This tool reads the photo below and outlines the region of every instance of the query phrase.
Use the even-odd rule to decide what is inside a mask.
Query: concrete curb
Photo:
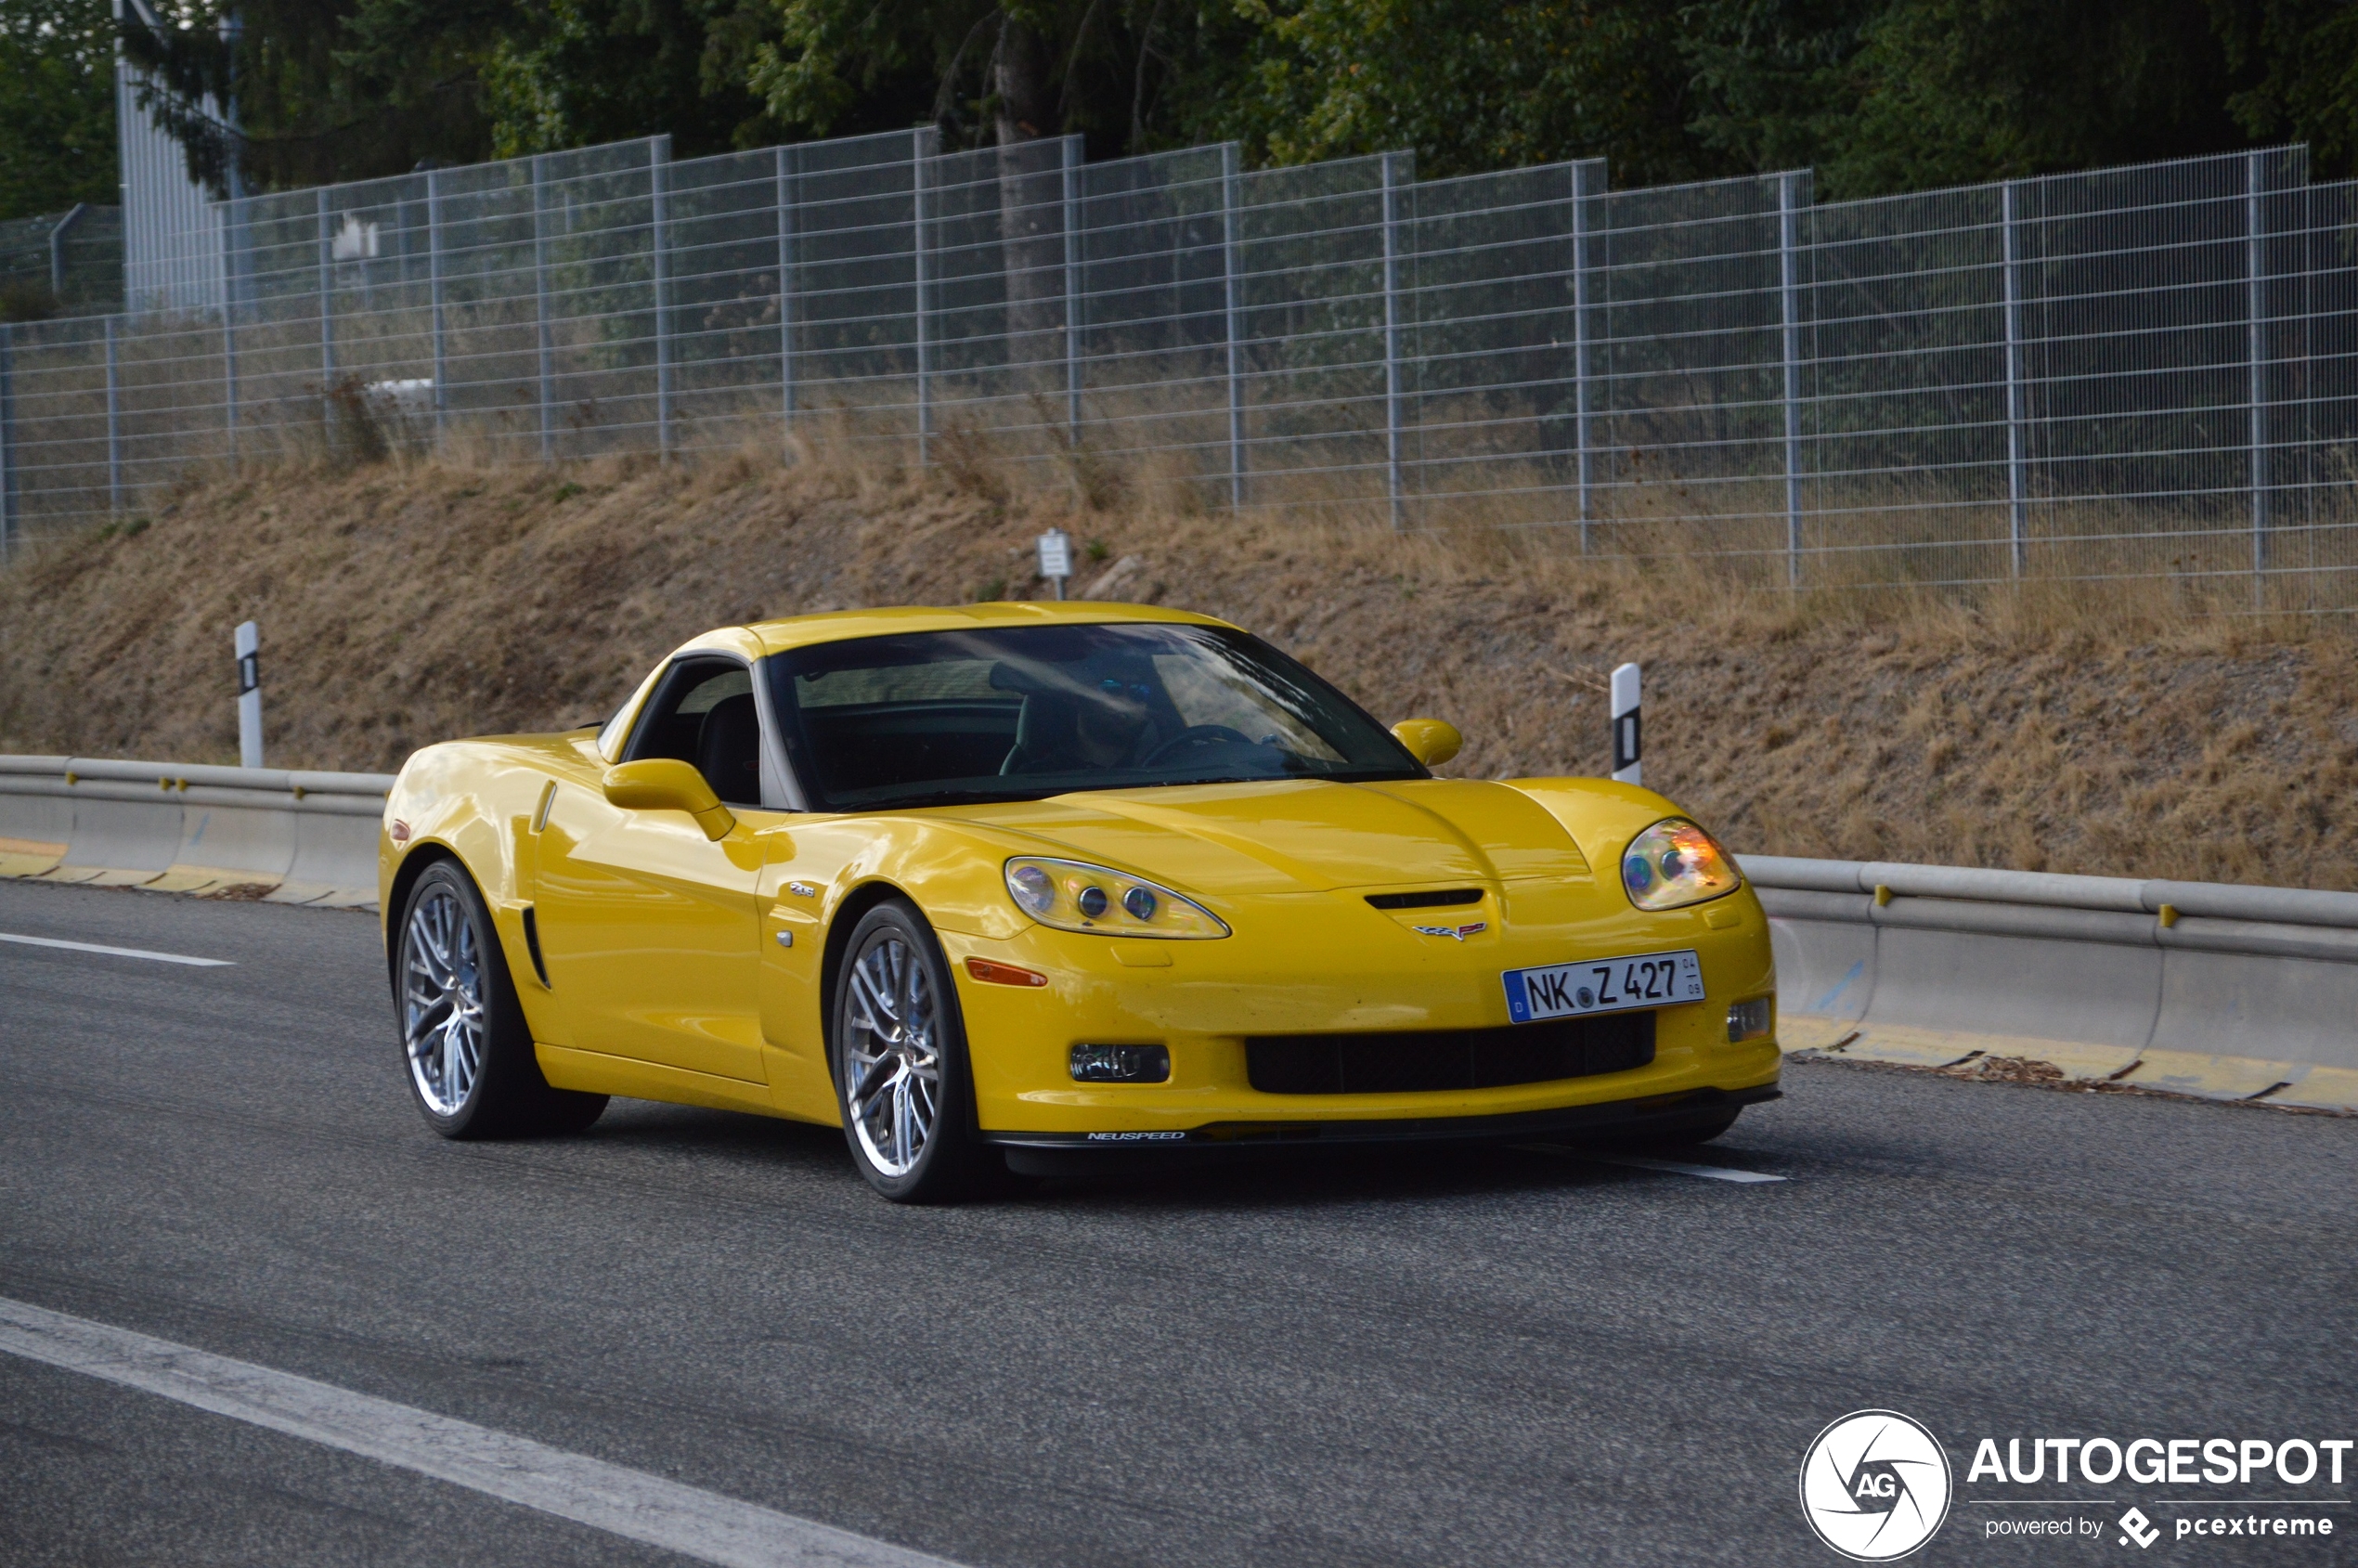
[[[59,757],[0,756],[0,875],[332,907],[375,908],[378,833],[393,775],[257,769]]]
[[[1780,1036],[1787,1050],[1965,1071],[1976,1061],[2046,1064],[2066,1082],[2115,1082],[2197,1096],[2358,1111],[2358,894],[1754,855],[1741,861],[1770,916],[1780,979]]]

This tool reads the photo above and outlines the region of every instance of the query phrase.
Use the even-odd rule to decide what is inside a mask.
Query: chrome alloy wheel
[[[404,938],[402,959],[402,1015],[406,1047],[413,1081],[425,1106],[437,1116],[453,1117],[462,1108],[482,1068],[486,1033],[486,996],[479,938],[467,910],[451,888],[437,885],[413,908]]]
[[[933,1134],[942,1101],[938,1005],[923,963],[898,935],[887,935],[864,951],[846,976],[850,988],[840,1060],[848,1118],[866,1158],[882,1176],[904,1176],[916,1166]]]

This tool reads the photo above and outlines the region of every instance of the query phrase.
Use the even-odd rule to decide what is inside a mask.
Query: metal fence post
[[[667,460],[673,453],[673,384],[667,216],[667,168],[669,158],[669,136],[664,135],[649,138],[653,283],[656,356],[657,427],[660,454]]]
[[[1067,412],[1069,446],[1077,450],[1081,441],[1082,389],[1081,364],[1085,323],[1081,317],[1086,301],[1081,287],[1083,264],[1081,226],[1081,188],[1083,138],[1078,135],[1063,137],[1062,178]]]
[[[123,487],[121,383],[119,355],[118,317],[110,314],[103,318],[107,460],[110,513],[123,511]]]
[[[1243,350],[1239,149],[1237,143],[1222,143],[1224,292],[1230,510],[1240,511],[1244,505],[1247,461],[1241,363]]]
[[[794,349],[794,304],[795,248],[797,227],[797,159],[794,148],[781,145],[775,155],[775,183],[780,361],[782,386],[782,418],[786,431],[790,435],[797,408],[797,393]]]
[[[917,129],[912,143],[913,222],[918,466],[928,466],[931,432],[931,395],[932,349],[929,315],[931,286],[929,216],[929,161],[935,154],[939,138],[938,129],[928,126]]]
[[[2019,579],[2026,572],[2028,541],[2025,339],[2022,325],[2021,260],[2017,183],[2010,180],[2002,185],[2003,328],[2005,336],[2008,498],[2012,575]]]
[[[0,322],[0,559],[11,558],[20,525],[19,512],[19,483],[18,452],[15,441],[13,386],[15,327],[10,323]]]
[[[1798,174],[1786,172],[1779,176],[1781,294],[1784,491],[1789,586],[1797,589],[1801,581],[1802,523],[1799,414],[1800,322],[1798,309]]]
[[[1382,270],[1384,322],[1387,489],[1391,525],[1395,531],[1405,528],[1402,463],[1402,410],[1401,318],[1399,279],[1400,248],[1400,183],[1397,166],[1404,154],[1385,153],[1381,162],[1382,223]]]
[[[2246,239],[2248,392],[2248,455],[2255,610],[2265,607],[2265,574],[2269,568],[2266,368],[2265,266],[2261,201],[2262,152],[2247,154]]]
[[[239,415],[239,386],[235,312],[241,289],[241,270],[235,236],[242,227],[239,213],[242,202],[234,197],[224,208],[222,227],[224,288],[222,302],[222,343],[226,454],[234,461],[238,454]]]
[[[538,428],[540,460],[545,464],[553,462],[553,335],[550,301],[546,155],[534,155],[531,165],[534,209],[534,257],[536,324]]]
[[[323,394],[332,385],[336,367],[335,362],[332,309],[332,249],[333,240],[330,209],[330,188],[322,187],[317,191],[318,326]]]
[[[429,284],[433,382],[431,391],[434,430],[438,437],[444,430],[447,404],[446,303],[443,229],[438,173],[431,169],[425,172],[429,251]]]
[[[1571,165],[1572,194],[1575,434],[1580,546],[1582,554],[1592,553],[1594,526],[1591,354],[1590,311],[1592,288],[1589,251],[1589,197],[1600,193],[1593,188],[1602,172],[1601,161],[1583,161]]]

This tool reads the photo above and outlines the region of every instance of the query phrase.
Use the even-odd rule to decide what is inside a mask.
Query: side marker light
[[[1032,988],[1044,987],[1049,982],[1044,975],[1022,967],[977,957],[968,957],[965,962],[967,972],[975,979],[988,983]]]

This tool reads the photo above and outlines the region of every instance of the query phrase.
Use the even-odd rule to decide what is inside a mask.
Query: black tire
[[[868,910],[852,928],[829,1001],[829,1060],[848,1147],[861,1174],[884,1197],[903,1204],[953,1202],[984,1190],[1004,1164],[979,1137],[963,1018],[947,962],[926,920],[906,901],[893,898]]]
[[[603,1112],[608,1096],[551,1088],[541,1073],[512,978],[486,907],[473,880],[456,861],[442,860],[426,869],[409,889],[394,929],[393,984],[396,1021],[403,1045],[405,1080],[427,1124],[447,1139],[473,1139],[582,1132]]]

